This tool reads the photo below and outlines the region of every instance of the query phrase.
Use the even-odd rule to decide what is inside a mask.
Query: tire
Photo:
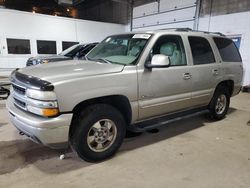
[[[209,105],[210,118],[213,120],[219,120],[223,119],[226,115],[229,108],[230,102],[230,93],[228,88],[223,86],[218,86],[215,91],[214,95]]]
[[[75,129],[72,134],[70,140],[70,144],[72,148],[77,154],[80,158],[86,161],[91,162],[97,162],[102,161],[114,155],[120,147],[122,143],[126,133],[126,124],[124,119],[121,113],[115,108],[109,105],[105,104],[96,104],[88,107],[77,115],[75,121],[73,121]]]

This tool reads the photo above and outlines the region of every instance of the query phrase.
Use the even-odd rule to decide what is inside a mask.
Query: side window
[[[206,64],[215,63],[215,60],[213,52],[209,43],[207,39],[200,37],[188,37],[191,48],[193,59],[193,64],[196,65]]]
[[[31,54],[30,46],[30,42],[29,40],[21,39],[17,39],[7,38],[8,54]]]
[[[187,65],[185,52],[183,42],[180,36],[174,35],[167,35],[159,38],[155,44],[151,52],[151,56],[155,55],[156,54],[162,54],[168,56],[170,60],[170,65],[173,66],[178,66]]]
[[[41,40],[37,40],[37,50],[38,54],[57,54],[56,43],[56,41],[49,41]]]
[[[241,57],[237,48],[233,41],[229,39],[225,38],[215,37],[214,40],[217,47],[219,51],[221,57],[224,62],[242,62]]]
[[[62,44],[62,49],[63,51],[69,48],[74,45],[79,44],[79,42],[73,42],[67,41],[63,41]]]

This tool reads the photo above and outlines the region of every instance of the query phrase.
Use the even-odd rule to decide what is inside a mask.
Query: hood
[[[30,58],[29,60],[40,60],[38,59],[42,60],[46,60],[55,61],[62,59],[72,59],[70,57],[59,55],[52,55],[50,56],[38,56]]]
[[[32,66],[28,67],[18,70],[18,72],[44,80],[51,82],[51,83],[60,81],[68,79],[72,79],[81,77],[98,75],[105,74],[120,72],[122,71],[124,67],[123,65],[113,64],[102,63],[98,62],[82,60],[71,60],[69,61],[65,61],[57,62],[50,64],[41,64],[36,66]]]
[[[49,56],[40,56],[32,57],[28,59],[28,62],[32,62],[35,61],[34,64],[37,64],[41,62],[38,62],[38,60],[43,61],[41,60],[46,60],[50,62],[58,61],[63,60],[68,60],[73,58],[65,56],[59,55],[53,55]]]

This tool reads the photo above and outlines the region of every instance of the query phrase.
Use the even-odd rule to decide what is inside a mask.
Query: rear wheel
[[[104,160],[114,155],[121,145],[123,141],[126,131],[126,125],[123,117],[119,111],[113,107],[109,105],[103,104],[96,104],[89,107],[84,110],[76,117],[77,119],[74,126],[75,128],[74,132],[71,136],[71,145],[73,149],[77,153],[79,157],[87,161],[92,162],[96,162]]]
[[[224,118],[229,108],[230,100],[230,96],[228,88],[221,86],[219,86],[216,90],[212,99],[209,105],[209,107],[210,115],[211,119],[216,120],[220,120]]]

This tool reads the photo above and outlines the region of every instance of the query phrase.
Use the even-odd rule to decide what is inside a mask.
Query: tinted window
[[[173,66],[177,66],[186,65],[186,58],[183,44],[182,40],[180,36],[168,35],[167,35],[159,38],[153,48],[151,54],[151,56],[157,54],[162,54],[168,56],[170,60],[170,65]]]
[[[85,55],[97,45],[87,45],[87,46],[83,48],[80,52],[80,57],[84,56]]]
[[[219,50],[219,52],[223,61],[226,62],[241,62],[241,58],[237,48],[232,40],[229,39],[216,37],[214,40],[216,45]]]
[[[29,40],[19,39],[12,39],[8,38],[7,40],[8,52],[10,54],[29,54],[31,53],[30,46],[30,42]]]
[[[77,44],[73,46],[72,46],[69,48],[68,48],[60,53],[58,54],[60,55],[69,57],[73,58],[79,51],[82,47],[82,45],[77,45]]]
[[[205,64],[214,63],[215,61],[214,55],[212,51],[211,47],[207,39],[200,37],[188,37],[191,48],[193,59],[193,64],[196,65]]]
[[[77,45],[75,44],[79,44],[79,42],[73,42],[67,41],[63,41],[62,44],[62,49],[65,50],[71,47],[72,46]]]
[[[56,45],[56,41],[49,41],[41,40],[37,40],[37,50],[38,54],[57,54]]]

